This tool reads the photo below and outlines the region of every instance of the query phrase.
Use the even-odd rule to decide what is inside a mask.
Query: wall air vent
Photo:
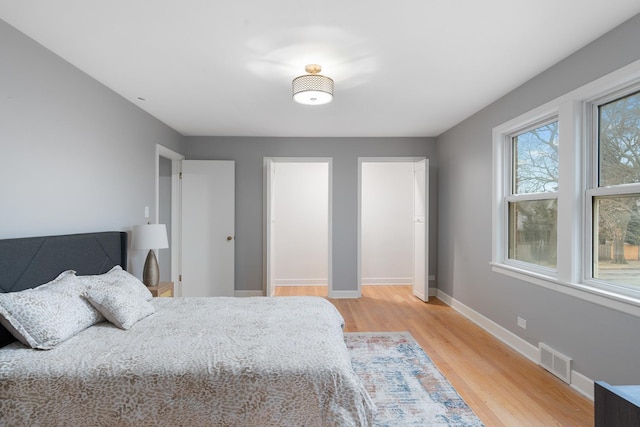
[[[540,366],[541,366],[567,383],[571,384],[572,359],[562,354],[543,343],[539,343],[540,357]]]

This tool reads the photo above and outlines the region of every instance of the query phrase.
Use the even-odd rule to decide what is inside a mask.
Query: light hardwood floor
[[[363,286],[363,297],[359,299],[328,299],[338,308],[345,320],[345,332],[359,332],[409,331],[437,366],[486,426],[593,426],[593,403],[576,392],[563,382],[496,339],[448,306],[433,297],[426,304],[411,296],[411,286]],[[278,287],[275,295],[306,295],[327,296],[326,287]]]

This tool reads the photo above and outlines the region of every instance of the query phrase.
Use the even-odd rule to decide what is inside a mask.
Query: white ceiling
[[[436,136],[639,12],[640,0],[329,0],[322,1],[268,0],[0,0],[0,17],[183,135],[255,136]],[[335,102],[313,108],[292,102],[291,79],[304,73],[304,65],[317,62],[335,82]]]

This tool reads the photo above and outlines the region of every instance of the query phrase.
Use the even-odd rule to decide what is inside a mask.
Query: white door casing
[[[274,296],[275,288],[275,237],[276,239],[275,226],[276,221],[275,214],[275,205],[273,201],[275,197],[275,165],[272,159],[266,157],[264,160],[265,186],[264,190],[265,204],[265,227],[266,237],[265,241],[267,246],[265,253],[266,260],[265,263],[266,268],[265,275],[265,296]]]
[[[182,164],[182,282],[182,296],[234,296],[234,262],[235,240],[234,226],[235,204],[235,161],[217,160],[184,160]]]
[[[414,163],[414,251],[413,274],[413,294],[420,299],[427,302],[429,298],[427,273],[426,269],[428,257],[427,233],[428,201],[426,196],[428,185],[428,159],[423,159]]]

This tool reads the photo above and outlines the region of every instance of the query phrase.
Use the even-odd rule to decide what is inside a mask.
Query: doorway
[[[331,159],[323,158],[265,158],[265,243],[264,278],[266,295],[274,296],[278,287],[278,294],[295,295],[304,287],[304,294],[311,292],[315,295],[328,296],[331,290]]]
[[[169,248],[158,250],[158,261],[160,268],[160,282],[170,281],[174,283],[174,292],[176,296],[181,296],[181,287],[179,270],[180,262],[180,219],[181,207],[180,184],[179,180],[181,169],[181,162],[184,156],[161,145],[156,144],[156,152],[155,215],[155,223],[166,224]]]
[[[427,232],[428,228],[427,205],[428,160],[424,158],[359,158],[358,237],[358,292],[362,294],[362,285],[401,285],[410,286],[414,295],[424,301],[428,300],[427,262],[428,258]]]

